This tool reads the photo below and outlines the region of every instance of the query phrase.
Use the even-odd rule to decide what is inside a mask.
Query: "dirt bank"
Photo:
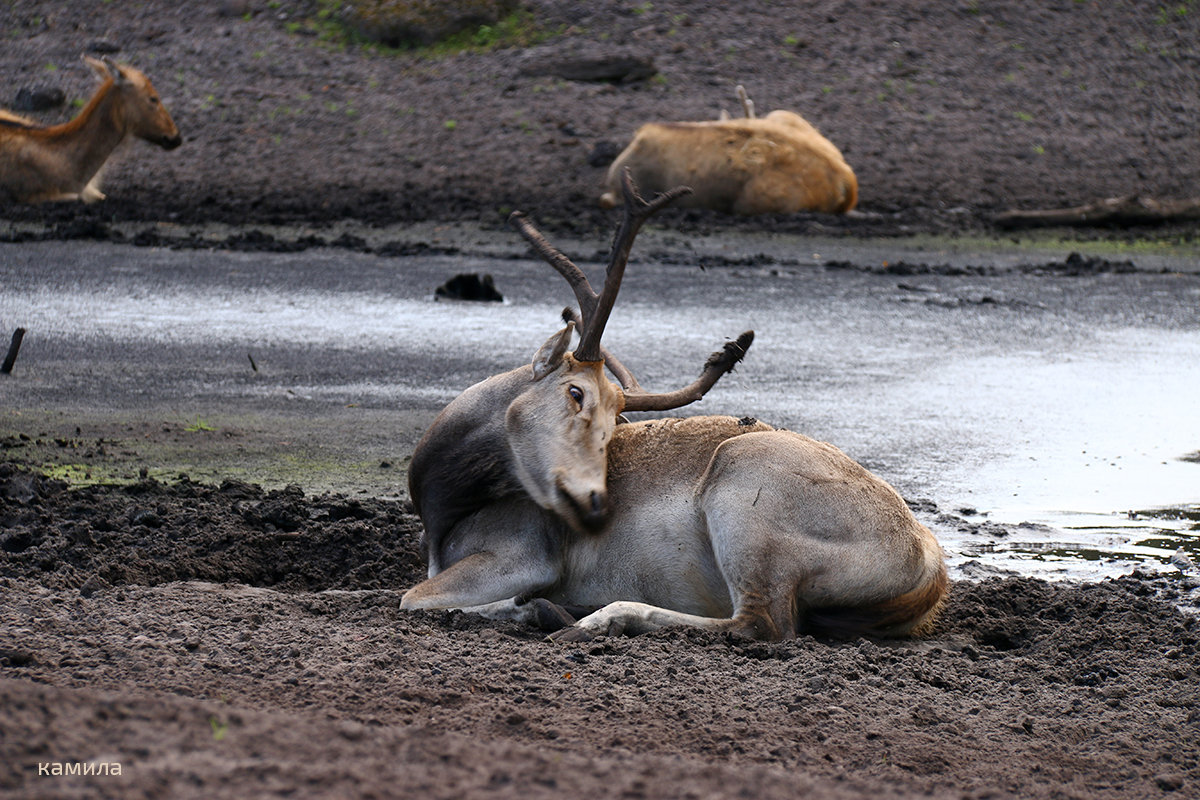
[[[610,216],[595,205],[607,162],[646,120],[714,118],[721,109],[737,111],[734,86],[744,83],[761,112],[783,107],[801,113],[838,145],[859,177],[862,214],[852,218],[817,215],[735,219],[697,212],[671,211],[672,226],[860,234],[992,231],[992,215],[1008,209],[1073,206],[1120,194],[1187,199],[1200,183],[1200,148],[1193,125],[1200,112],[1200,12],[1186,3],[1168,7],[1133,2],[987,3],[845,2],[708,4],[669,0],[643,4],[530,0],[533,24],[548,37],[529,49],[506,48],[444,56],[382,52],[329,42],[315,2],[110,3],[94,0],[65,3],[17,0],[0,9],[0,66],[14,99],[19,88],[60,87],[69,99],[87,98],[94,82],[79,53],[107,51],[140,67],[154,80],[185,137],[185,146],[167,154],[139,141],[108,175],[109,200],[99,206],[5,209],[6,218],[61,226],[57,235],[94,235],[106,220],[257,223],[330,221],[349,218],[378,223],[457,218],[499,223],[513,207],[534,211],[545,226],[607,233]],[[524,69],[534,62],[580,55],[624,54],[653,59],[655,76],[623,83],[571,80]],[[1143,235],[1191,236],[1194,224],[1139,231]],[[69,105],[40,117],[52,122],[73,113]],[[220,14],[230,5],[250,9],[243,17]],[[1095,229],[1088,236],[1124,235]]]

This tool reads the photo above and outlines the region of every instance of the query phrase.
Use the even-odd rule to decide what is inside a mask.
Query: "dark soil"
[[[479,797],[766,798],[1148,798],[1200,796],[1200,624],[1195,607],[1177,608],[1198,577],[1134,575],[1089,586],[1002,578],[956,585],[942,621],[928,638],[902,642],[800,640],[774,645],[686,630],[562,647],[531,630],[456,613],[399,613],[399,593],[422,577],[418,522],[404,502],[186,481],[72,489],[20,467],[20,448],[0,443],[0,793],[13,798]],[[253,1],[247,17],[218,13],[238,2],[13,2],[0,9],[7,105],[21,88],[62,88],[69,100],[88,96],[92,81],[79,52],[111,50],[151,75],[185,136],[185,146],[167,154],[137,142],[110,171],[103,204],[0,209],[0,236],[109,237],[111,222],[147,222],[146,245],[174,226],[220,222],[244,225],[470,220],[499,226],[511,208],[530,210],[544,227],[607,235],[612,219],[595,205],[608,158],[644,120],[714,118],[742,82],[762,109],[798,110],[840,146],[861,181],[860,215],[733,219],[703,212],[667,211],[665,223],[685,231],[730,229],[871,235],[913,232],[993,234],[992,215],[1007,209],[1072,206],[1123,193],[1185,199],[1200,185],[1200,9],[1193,4],[971,2],[631,3],[531,1],[538,22],[561,33],[528,52],[514,49],[439,57],[334,47],[309,34],[313,4]],[[589,83],[521,73],[527,60],[579,49],[652,55],[661,77],[624,83]],[[1192,237],[1187,225],[1138,230],[1093,229],[1075,235]],[[241,238],[247,248],[280,246],[252,229]]]
[[[399,590],[420,580],[419,528],[406,503],[336,496],[306,497],[298,488],[269,492],[245,484],[139,483],[128,487],[75,489],[0,463],[0,685],[5,721],[0,738],[0,787],[9,797],[799,797],[1137,798],[1193,795],[1200,783],[1200,622],[1170,602],[1196,580],[1138,575],[1088,586],[1013,579],[958,584],[938,629],[922,640],[897,642],[799,640],[775,645],[687,630],[562,647],[535,631],[454,613],[399,613]],[[121,765],[121,776],[57,776],[38,772],[86,762]]]

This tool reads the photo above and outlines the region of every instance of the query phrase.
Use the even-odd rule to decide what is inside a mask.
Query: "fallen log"
[[[1158,224],[1166,222],[1200,220],[1200,198],[1180,200],[1160,200],[1149,197],[1129,195],[1105,199],[1091,204],[1068,208],[1006,211],[997,215],[994,220],[997,225],[1004,228],[1039,227],[1065,225],[1129,225]]]

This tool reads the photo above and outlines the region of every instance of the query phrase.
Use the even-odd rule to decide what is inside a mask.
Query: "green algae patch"
[[[94,412],[65,413],[24,410],[0,413],[0,461],[15,463],[75,487],[95,485],[126,485],[150,478],[167,483],[182,479],[217,485],[229,479],[255,484],[269,490],[297,484],[314,493],[332,492],[385,498],[406,496],[408,456],[428,421],[422,415],[388,414],[387,425],[349,408],[342,419],[240,414],[163,415],[133,420],[122,414]]]

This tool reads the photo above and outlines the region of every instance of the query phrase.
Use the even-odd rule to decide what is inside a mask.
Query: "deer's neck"
[[[511,452],[505,433],[504,418],[509,405],[531,380],[531,368],[525,367],[489,379],[470,388],[448,405],[418,444],[411,461],[409,473],[410,496],[425,526],[426,544],[435,543],[461,519],[498,499],[521,495],[525,491],[514,473]]]
[[[53,141],[64,157],[75,179],[84,185],[94,177],[126,136],[124,122],[122,118],[119,97],[110,79],[100,87],[84,109],[76,118],[62,126]]]

